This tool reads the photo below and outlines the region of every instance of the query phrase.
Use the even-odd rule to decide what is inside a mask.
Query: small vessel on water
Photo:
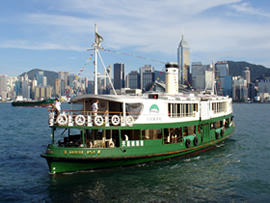
[[[11,102],[12,106],[21,107],[46,107],[51,106],[52,103],[54,103],[55,99],[51,99],[39,100],[30,100],[32,101],[23,100],[23,98],[19,96],[16,99],[16,101]]]
[[[178,67],[177,63],[169,63],[165,64],[166,72],[165,78],[166,82],[166,93],[148,92],[141,96],[113,95],[98,95],[95,88],[95,94],[87,94],[71,98],[71,110],[62,110],[61,114],[57,115],[51,113],[49,117],[49,125],[52,130],[52,142],[48,145],[45,153],[41,154],[47,161],[49,168],[51,174],[75,171],[88,170],[120,166],[134,165],[181,156],[189,156],[213,148],[219,143],[231,136],[235,129],[233,119],[232,98],[206,93],[178,93]],[[98,100],[98,111],[92,111],[91,105]],[[94,46],[96,52],[99,46],[97,40]]]

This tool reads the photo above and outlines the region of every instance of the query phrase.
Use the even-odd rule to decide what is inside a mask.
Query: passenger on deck
[[[92,107],[92,111],[94,112],[94,116],[97,116],[97,112],[99,108],[98,107],[99,100],[95,100],[97,101],[93,103],[91,107]]]

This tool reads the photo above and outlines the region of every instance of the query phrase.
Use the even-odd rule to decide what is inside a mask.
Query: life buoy
[[[86,120],[84,116],[82,115],[78,115],[75,117],[75,121],[76,125],[81,126],[83,126],[84,125]]]
[[[99,115],[95,117],[94,120],[94,124],[97,126],[101,126],[104,122],[104,120],[102,116]]]
[[[217,131],[215,134],[216,139],[219,139],[219,133]]]
[[[193,142],[194,146],[197,146],[198,144],[198,138],[196,137],[195,136]]]
[[[220,133],[221,137],[223,137],[224,133],[224,132],[223,128]]]
[[[92,142],[89,142],[89,148],[92,148],[93,145]]]
[[[68,123],[68,119],[66,115],[64,114],[60,114],[57,118],[56,122],[61,126],[63,126],[67,124]]]
[[[191,144],[191,143],[190,139],[186,139],[186,143],[185,143],[187,148],[189,148]]]
[[[109,144],[109,148],[114,148],[115,146],[114,142],[112,141],[110,141]]]
[[[132,127],[133,125],[134,120],[132,116],[130,115],[126,117],[126,122],[129,127]]]
[[[112,115],[111,122],[114,126],[115,126],[119,125],[121,120],[120,121],[120,117],[118,115],[114,115],[113,117]]]

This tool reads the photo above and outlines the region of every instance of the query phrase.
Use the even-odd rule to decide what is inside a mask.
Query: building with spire
[[[179,69],[179,84],[188,84],[189,80],[190,72],[189,74],[190,62],[190,53],[189,44],[184,39],[184,35],[182,35],[182,38],[177,49],[177,57]]]

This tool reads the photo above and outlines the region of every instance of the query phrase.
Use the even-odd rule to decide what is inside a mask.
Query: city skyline
[[[176,49],[183,33],[189,43],[190,49],[190,62],[200,61],[204,64],[210,64],[213,57],[215,61],[224,60],[245,61],[270,67],[269,46],[270,23],[269,2],[265,0],[257,2],[242,0],[222,0],[216,1],[210,0],[202,2],[197,0],[191,1],[146,1],[111,2],[106,0],[87,4],[83,1],[65,1],[59,0],[51,2],[26,0],[22,2],[14,1],[6,1],[1,4],[1,9],[0,60],[1,73],[10,76],[16,76],[23,72],[33,69],[64,71],[77,74],[82,68],[92,52],[87,52],[86,49],[91,47],[94,40],[94,24],[98,23],[98,32],[103,38],[102,47],[114,50],[164,62],[177,62],[177,56]],[[150,64],[161,71],[165,65],[132,57],[127,58],[120,54],[101,52],[102,56],[106,66],[116,63],[126,63],[126,72]],[[93,61],[89,61],[83,73],[85,77],[93,78]]]

